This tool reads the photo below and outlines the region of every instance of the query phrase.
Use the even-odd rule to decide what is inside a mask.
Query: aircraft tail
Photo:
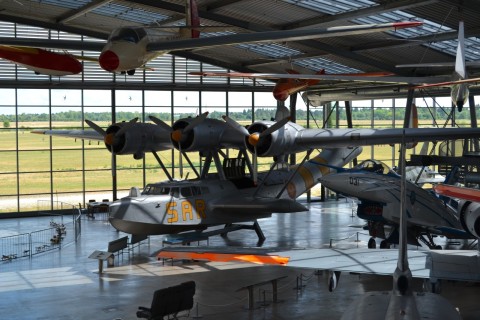
[[[198,12],[198,8],[197,4],[195,0],[186,0],[185,11],[186,9],[186,23],[185,21],[186,26],[190,26],[192,28],[186,28],[183,37],[188,38],[199,38],[200,36],[200,32],[198,28],[199,26],[200,28],[200,18]]]
[[[300,195],[307,191],[317,184],[322,176],[335,172],[358,156],[362,151],[362,147],[357,147],[353,148],[325,148],[314,158],[306,162],[298,168],[296,173],[287,186],[288,195],[291,199],[295,199]]]
[[[459,24],[458,37],[458,43],[456,57],[455,68],[455,72],[463,79],[467,78],[466,70],[465,55],[464,26],[464,22],[460,20]]]

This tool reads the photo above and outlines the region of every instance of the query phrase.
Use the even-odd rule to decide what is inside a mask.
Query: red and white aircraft
[[[272,76],[261,76],[267,74],[233,72],[222,73],[214,72],[191,72],[188,74],[209,77],[221,77],[244,78],[253,78],[276,79],[278,80],[272,92],[275,99],[279,101],[284,101],[291,95],[300,91],[302,91],[310,87],[319,83],[322,79],[317,79],[303,78],[304,75],[293,69],[286,69],[287,74],[293,76],[286,78],[281,74],[276,78],[273,73]],[[372,72],[368,73],[337,74],[330,74],[326,76],[351,76],[374,77],[390,76],[394,74],[391,73],[383,72]],[[325,70],[323,69],[311,76],[320,75],[325,75]],[[295,75],[299,75],[296,78]]]
[[[35,72],[37,74],[43,74],[55,76],[61,76],[77,74],[83,71],[83,66],[79,59],[83,58],[66,53],[59,53],[42,49],[36,48],[0,45],[0,58],[8,60]]]
[[[159,55],[180,50],[207,48],[244,43],[251,43],[285,41],[293,41],[369,33],[420,26],[422,22],[413,21],[376,24],[339,26],[326,28],[304,29],[284,30],[248,33],[232,34],[220,36],[200,37],[200,31],[212,29],[210,27],[201,25],[195,0],[186,0],[186,26],[173,26],[164,28],[154,27],[124,27],[114,30],[109,37],[106,43],[97,42],[44,39],[14,38],[1,38],[0,43],[7,45],[41,48],[49,48],[100,51],[99,63],[102,68],[110,72],[126,72],[133,75],[136,68],[142,67],[152,59]],[[43,69],[55,69],[48,66]]]
[[[480,78],[467,78],[465,58],[464,37],[464,26],[462,20],[459,25],[458,43],[455,66],[455,70],[452,77],[439,76],[431,77],[411,77],[395,76],[390,73],[381,73],[335,74],[327,74],[320,72],[308,75],[289,72],[285,74],[271,73],[218,73],[204,72],[190,73],[195,75],[223,77],[237,77],[267,79],[276,80],[280,79],[284,81],[290,80],[292,87],[279,96],[281,101],[285,100],[287,96],[283,94],[298,92],[294,89],[302,90],[317,83],[321,80],[338,81],[359,81],[377,83],[399,83],[409,85],[415,85],[414,89],[443,86],[441,87],[451,87],[451,95],[452,101],[457,107],[460,112],[469,94],[468,86],[472,83],[480,82]],[[453,65],[444,63],[427,63],[425,64],[412,64],[398,65],[395,67],[431,67]],[[292,84],[298,82],[298,87]],[[475,65],[475,63],[470,64]],[[310,85],[305,84],[310,83]]]

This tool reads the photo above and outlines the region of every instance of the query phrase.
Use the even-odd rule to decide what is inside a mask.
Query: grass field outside
[[[23,203],[26,198],[41,194],[45,195],[80,194],[79,198],[83,198],[83,192],[103,192],[112,188],[111,155],[105,147],[103,141],[85,141],[62,137],[53,137],[31,133],[31,129],[48,128],[48,122],[25,122],[19,124],[19,129],[13,128],[0,130],[0,156],[1,160],[0,173],[3,182],[0,186],[0,212],[9,212],[9,208],[1,200],[16,198],[19,193]],[[117,174],[118,188],[125,191],[134,186],[143,187],[145,183],[166,180],[166,177],[152,154],[147,153],[144,160],[135,160],[131,155],[117,156]],[[358,159],[362,160],[374,158],[383,161],[389,166],[396,165],[398,157],[398,148],[386,144],[373,147],[365,147]],[[158,153],[167,168],[176,167],[173,173],[179,179],[179,153],[175,150]],[[54,122],[51,126],[55,129],[81,129],[81,123],[73,122]],[[260,169],[267,170],[271,162],[271,158],[259,158]],[[189,157],[199,171],[200,158],[198,153],[190,153]],[[379,128],[392,126],[392,121],[376,121],[375,126]],[[357,126],[370,127],[370,120],[356,121]],[[190,178],[194,177],[194,173],[187,166],[187,162],[183,160],[185,168],[185,174],[189,173]],[[414,149],[410,150],[406,154],[416,153],[420,151],[421,144]],[[32,209],[28,206],[21,205],[20,211],[28,211]],[[305,153],[297,154],[297,161],[301,161]],[[99,123],[101,127],[106,127],[109,123]],[[306,121],[298,121],[301,125],[306,126]],[[346,123],[341,121],[339,126],[346,127]],[[230,151],[232,157],[236,156],[236,151]],[[401,127],[403,123],[397,121],[396,126]],[[143,169],[145,161],[145,174]],[[249,125],[246,121],[243,125]]]

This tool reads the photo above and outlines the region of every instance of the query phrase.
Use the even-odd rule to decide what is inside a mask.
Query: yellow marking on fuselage
[[[303,166],[299,168],[298,172],[304,181],[305,185],[305,186],[307,189],[314,185],[314,181],[312,173],[305,167]]]
[[[174,223],[178,222],[178,213],[176,209],[175,210],[176,204],[176,202],[175,201],[171,201],[166,204],[166,209],[167,215],[172,216],[167,219],[168,224],[169,223]]]
[[[205,200],[201,199],[197,199],[196,201],[195,199],[195,208],[197,215],[198,218],[206,218],[206,214],[205,211],[206,209]]]
[[[191,202],[187,200],[180,201],[179,206],[179,210],[181,210],[181,217],[182,221],[186,222],[187,221],[191,221],[195,220],[194,215],[194,211],[196,214],[196,218],[199,219],[206,218],[206,207],[205,200],[201,199],[195,199],[195,205],[193,206]],[[167,220],[168,223],[174,223],[179,222],[179,213],[177,209],[177,201],[171,201],[166,203],[166,213],[168,217]]]
[[[181,206],[183,221],[187,221],[187,213],[189,217],[189,220],[193,220],[193,209],[191,203],[188,201],[183,201],[181,202]]]
[[[330,170],[328,167],[321,165],[317,165],[322,175],[322,176],[328,174]],[[317,157],[314,158],[313,161],[323,164],[327,164],[329,162],[323,158],[317,156]]]

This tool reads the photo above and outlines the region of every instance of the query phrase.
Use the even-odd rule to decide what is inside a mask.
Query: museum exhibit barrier
[[[36,216],[51,216],[52,218],[48,228],[37,230],[27,233],[3,237],[0,237],[0,254],[2,257],[1,261],[11,261],[18,258],[26,257],[30,257],[46,252],[59,249],[76,241],[81,233],[80,210],[73,205],[59,202],[51,203],[47,201],[42,201],[37,208],[45,208],[38,211]],[[65,216],[52,211],[58,212],[59,208],[66,211],[73,219],[69,222],[64,222]]]

